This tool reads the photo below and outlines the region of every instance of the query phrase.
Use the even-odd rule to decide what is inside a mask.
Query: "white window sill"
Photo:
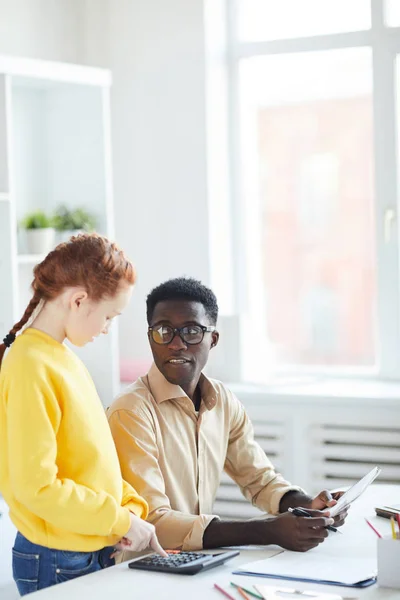
[[[356,401],[374,403],[384,401],[385,404],[400,404],[400,382],[393,382],[373,380],[333,379],[306,381],[302,382],[297,378],[291,382],[286,381],[281,383],[275,382],[268,385],[259,385],[240,383],[232,383],[227,386],[239,397],[251,397],[256,403],[257,399],[261,400],[266,397],[279,397],[289,402],[307,399],[315,401],[322,401],[326,399],[341,401]]]

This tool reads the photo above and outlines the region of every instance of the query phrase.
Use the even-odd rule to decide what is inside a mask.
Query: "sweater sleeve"
[[[116,536],[123,537],[128,531],[130,524],[130,516],[128,508],[122,507],[113,496],[103,491],[96,491],[71,479],[59,477],[57,465],[57,433],[62,415],[56,395],[50,380],[36,371],[31,373],[28,367],[21,376],[10,378],[5,387],[5,395],[8,426],[8,436],[7,440],[9,463],[10,483],[16,499],[38,517],[58,527],[84,535]]]
[[[131,485],[124,480],[123,480],[123,495],[121,505],[137,516],[145,520],[147,518],[149,510],[147,502],[139,495]]]

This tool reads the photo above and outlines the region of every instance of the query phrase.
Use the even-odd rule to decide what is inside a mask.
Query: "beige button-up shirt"
[[[203,532],[214,517],[213,506],[223,469],[238,484],[245,497],[264,512],[278,513],[281,497],[290,490],[301,489],[292,486],[278,474],[264,452],[254,440],[252,425],[242,405],[232,393],[221,383],[201,375],[200,384],[202,399],[198,416],[191,400],[179,386],[170,384],[153,364],[148,374],[129,386],[115,401],[108,411],[109,422],[119,457],[123,476],[149,504],[148,520],[155,525],[160,544],[165,548],[202,549]]]

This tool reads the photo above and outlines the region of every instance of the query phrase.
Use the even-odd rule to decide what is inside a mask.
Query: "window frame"
[[[395,95],[396,86],[400,84],[400,27],[387,27],[384,20],[385,0],[370,0],[371,12],[371,29],[367,30],[307,37],[251,42],[240,41],[236,29],[238,10],[238,0],[226,0],[227,36],[228,111],[231,214],[233,291],[235,298],[234,310],[240,317],[240,347],[242,380],[263,383],[276,376],[305,376],[309,375],[400,380],[400,287],[398,209],[398,117],[400,110],[399,98]],[[259,323],[265,309],[260,301],[262,284],[259,279],[261,254],[260,243],[250,232],[258,217],[258,206],[245,206],[240,156],[241,148],[239,86],[239,65],[241,60],[249,57],[353,48],[370,47],[372,54],[373,108],[373,147],[375,172],[374,183],[374,222],[375,226],[377,295],[376,300],[376,367],[278,366],[272,372],[267,369],[269,353],[268,340],[257,341],[253,333],[255,320]],[[250,359],[249,347],[254,350]]]

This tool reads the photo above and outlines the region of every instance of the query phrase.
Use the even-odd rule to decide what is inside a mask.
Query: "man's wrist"
[[[266,540],[266,521],[235,521],[231,522],[215,519],[209,523],[203,534],[203,549],[223,546],[238,545],[260,545],[272,543]]]
[[[273,542],[270,539],[269,533],[270,525],[276,519],[273,517],[260,521],[254,520],[247,523],[250,541],[248,543],[252,545],[267,545]]]
[[[290,490],[281,498],[279,506],[279,513],[287,512],[288,508],[303,507],[308,508],[311,506],[312,498],[306,494],[297,490]]]
[[[257,523],[257,520],[250,522],[253,527],[252,535],[254,540],[251,544],[258,545],[269,545],[275,543],[275,533],[274,531],[278,521],[277,517],[271,517]]]

